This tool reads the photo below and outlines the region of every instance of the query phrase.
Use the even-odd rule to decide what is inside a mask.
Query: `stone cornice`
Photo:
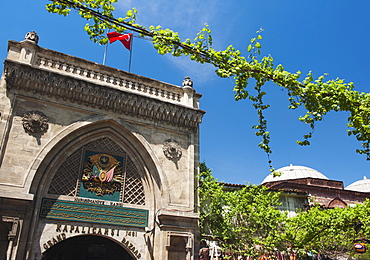
[[[137,75],[80,58],[41,47],[36,44],[26,40],[21,42],[12,41],[10,40],[7,60],[18,62],[29,65],[35,68],[38,68],[79,79],[99,85],[106,86],[128,92],[146,96],[172,103],[193,108],[199,109],[199,101],[201,94],[195,92],[191,85],[182,87]]]
[[[81,78],[77,78],[62,74],[54,71],[28,65],[28,64],[7,59],[4,63],[5,81],[6,79],[8,89],[15,89],[29,93],[32,95],[36,94],[50,98],[54,98],[66,102],[76,103],[93,108],[97,108],[108,111],[112,111],[120,114],[124,114],[143,119],[162,122],[175,126],[183,127],[196,130],[205,112],[198,109],[168,102],[145,95],[141,95],[88,81]]]
[[[341,199],[351,196],[358,199],[363,199],[370,198],[370,193],[354,191],[350,190],[327,187],[317,186],[308,185],[297,183],[280,181],[282,182],[269,183],[271,184],[270,188],[275,189],[279,189],[283,190],[287,189],[300,191],[303,192],[307,192],[312,195],[323,194],[330,194],[334,196],[333,198],[336,196],[341,195]]]

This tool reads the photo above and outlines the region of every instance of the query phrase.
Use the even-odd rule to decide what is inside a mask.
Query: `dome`
[[[328,179],[327,177],[318,171],[308,167],[302,166],[298,166],[290,164],[291,165],[287,166],[277,169],[276,172],[278,172],[283,173],[279,176],[274,177],[273,174],[268,175],[262,182],[262,183],[278,181],[285,180],[294,179],[307,178]]]
[[[370,192],[370,179],[367,179],[364,175],[364,179],[357,181],[347,186],[345,189],[348,190],[356,191],[361,192]]]

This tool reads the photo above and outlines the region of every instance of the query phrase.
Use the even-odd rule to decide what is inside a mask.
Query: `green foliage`
[[[169,29],[164,29],[160,26],[151,26],[147,29],[135,23],[137,13],[136,9],[129,10],[124,18],[114,18],[113,13],[115,0],[53,0],[46,7],[49,12],[67,16],[72,9],[77,10],[80,16],[88,21],[84,29],[93,41],[102,44],[108,43],[105,33],[109,30],[123,32],[128,29],[152,38],[153,45],[160,55],[169,54],[176,56],[187,56],[196,62],[214,64],[218,77],[227,78],[232,77],[235,81],[234,91],[236,100],[250,99],[258,115],[258,123],[253,127],[262,140],[259,145],[269,156],[272,151],[270,145],[270,137],[264,112],[270,106],[263,102],[263,98],[267,93],[263,88],[266,82],[272,82],[286,90],[290,109],[305,108],[306,114],[298,119],[309,126],[312,130],[303,136],[304,140],[296,142],[301,145],[309,145],[315,127],[315,123],[322,120],[326,114],[332,111],[349,111],[348,124],[348,135],[354,135],[363,147],[356,152],[364,154],[370,159],[370,94],[354,91],[354,83],[347,83],[338,78],[326,80],[325,74],[314,80],[311,71],[301,80],[301,72],[292,73],[285,70],[282,65],[274,65],[274,59],[270,56],[261,57],[262,30],[257,31],[257,36],[251,39],[247,49],[248,56],[244,56],[231,45],[224,50],[217,51],[213,49],[211,31],[207,25],[199,31],[194,40],[187,39],[182,41],[177,33]],[[294,218],[287,219],[286,215],[277,210],[279,193],[270,191],[261,186],[247,185],[242,188],[227,187],[214,179],[210,170],[202,163],[200,178],[201,184],[199,189],[201,212],[200,216],[202,235],[211,235],[214,239],[218,239],[224,248],[228,248],[240,255],[259,256],[264,254],[273,255],[276,250],[293,251],[300,255],[304,255],[310,252],[327,254],[336,253],[354,254],[352,240],[361,237],[370,238],[370,201],[342,209],[323,210],[319,207],[314,207],[307,211],[300,213]],[[358,222],[364,223],[360,234],[356,234],[353,227]],[[247,85],[251,80],[254,84],[254,90]],[[363,259],[370,259],[369,254],[364,254]],[[270,170],[275,173],[269,158]],[[256,94],[252,95],[251,90]]]
[[[301,257],[306,256],[309,252],[328,256],[341,255],[360,257],[353,249],[353,240],[364,238],[370,239],[370,201],[366,201],[362,204],[358,204],[353,207],[326,209],[315,206],[306,211],[299,212],[296,217],[289,218],[277,209],[280,193],[275,191],[270,191],[262,186],[248,185],[244,187],[228,186],[219,182],[213,177],[210,169],[203,163],[201,166],[199,194],[200,200],[200,219],[202,236],[218,240],[222,247],[240,255],[259,257],[263,255],[274,257],[277,251],[286,252],[292,252]],[[356,223],[362,223],[362,228],[357,234],[354,227]],[[369,259],[370,253],[360,255],[365,259]]]
[[[207,25],[201,29],[194,39],[181,40],[177,32],[157,26],[151,26],[147,29],[135,23],[137,11],[135,9],[129,10],[124,18],[114,18],[113,14],[114,8],[113,4],[118,0],[52,0],[53,2],[47,5],[47,11],[66,16],[73,9],[78,10],[80,16],[88,21],[84,28],[92,40],[101,44],[107,44],[105,34],[108,29],[122,32],[128,29],[152,38],[153,45],[160,55],[169,54],[176,56],[189,56],[190,59],[200,63],[209,63],[214,65],[218,76],[224,78],[232,77],[235,81],[234,91],[236,100],[250,99],[258,115],[258,123],[253,127],[256,131],[256,135],[262,139],[258,146],[267,153],[271,171],[275,173],[269,157],[272,151],[270,145],[270,137],[264,112],[269,106],[262,101],[267,92],[262,89],[266,82],[271,82],[287,90],[290,109],[305,108],[306,114],[298,119],[312,128],[310,132],[304,135],[302,141],[296,141],[300,145],[309,145],[315,128],[315,123],[322,120],[325,115],[332,111],[344,111],[349,112],[348,123],[348,135],[353,135],[361,144],[361,148],[356,151],[370,159],[370,94],[355,92],[353,83],[346,83],[340,78],[326,80],[325,74],[314,80],[311,71],[301,80],[301,72],[292,73],[285,70],[282,65],[275,66],[271,56],[261,56],[261,50],[262,30],[257,31],[257,36],[251,39],[247,49],[247,57],[243,56],[241,51],[237,50],[231,45],[224,50],[216,51],[212,46],[212,40],[211,31]],[[251,95],[251,89],[247,84],[253,81],[255,94]]]
[[[134,26],[141,27],[135,23],[137,11],[135,8],[127,11],[126,16],[127,17],[115,19],[113,15],[114,8],[113,4],[117,2],[117,0],[79,0],[65,1],[61,1],[54,1],[46,6],[47,11],[65,16],[69,14],[72,9],[78,10],[78,14],[83,18],[88,21],[84,28],[87,33],[93,41],[103,45],[109,43],[106,34],[107,30],[113,30],[122,33],[127,29],[120,24],[123,23]]]
[[[291,241],[291,246],[295,249],[298,254],[303,255],[309,252],[319,253],[327,255],[345,254],[358,257],[353,249],[353,240],[363,238],[370,238],[370,201],[367,201],[362,204],[358,204],[353,207],[327,209],[325,210],[317,206],[312,208],[308,211],[302,212],[295,217],[288,220],[286,224],[286,228],[283,240]],[[354,228],[355,224],[360,222],[364,225],[358,234]]]
[[[279,192],[269,192],[264,186],[248,185],[241,188],[229,187],[221,183],[214,179],[210,170],[203,164],[200,176],[201,184],[199,190],[201,215],[200,213],[200,219],[202,235],[206,237],[210,236],[214,239],[219,240],[223,248],[228,249],[239,255],[260,256],[269,252],[273,252],[282,246],[280,236],[287,218],[285,214],[276,209],[279,204]]]

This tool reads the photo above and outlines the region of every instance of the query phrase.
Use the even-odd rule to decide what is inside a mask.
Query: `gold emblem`
[[[88,157],[88,161],[84,165],[84,169],[82,179],[83,184],[84,188],[91,192],[96,193],[97,196],[103,196],[107,194],[112,194],[116,191],[120,191],[123,178],[122,177],[122,167],[121,162],[114,157],[110,155],[106,154],[95,154]]]

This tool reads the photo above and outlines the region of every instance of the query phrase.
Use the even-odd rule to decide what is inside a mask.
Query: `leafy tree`
[[[305,255],[309,252],[319,253],[328,256],[347,255],[351,255],[357,258],[364,259],[369,259],[369,253],[363,254],[356,254],[353,247],[354,241],[358,239],[368,239],[370,235],[370,216],[369,218],[370,203],[368,200],[361,204],[357,204],[353,207],[326,209],[316,206],[307,211],[299,213],[296,217],[289,219],[286,224],[284,234],[282,234],[284,240],[300,255]],[[354,226],[360,222],[362,227],[357,233]]]
[[[270,137],[264,112],[270,106],[262,101],[267,92],[262,88],[266,82],[272,82],[286,90],[291,109],[304,108],[307,113],[298,119],[311,127],[311,131],[303,136],[303,141],[296,141],[301,145],[309,145],[316,122],[321,121],[328,112],[335,111],[349,111],[348,124],[348,135],[354,135],[362,146],[356,151],[370,159],[370,94],[354,91],[354,83],[346,83],[340,78],[327,80],[325,74],[315,79],[310,71],[303,78],[300,71],[293,73],[286,71],[281,64],[275,66],[273,56],[261,56],[261,30],[257,32],[257,36],[251,39],[245,56],[231,45],[224,50],[217,51],[213,48],[211,31],[207,25],[199,31],[193,40],[188,39],[182,40],[177,32],[157,26],[145,27],[136,23],[137,9],[127,10],[126,17],[115,18],[113,14],[115,0],[53,0],[47,7],[47,11],[66,16],[72,9],[77,10],[80,16],[88,21],[85,28],[92,41],[106,45],[108,41],[105,35],[107,29],[123,32],[128,29],[141,35],[151,37],[154,48],[161,54],[170,54],[174,56],[187,56],[196,62],[214,64],[217,76],[224,78],[233,78],[235,82],[234,91],[236,100],[250,99],[259,117],[258,123],[253,127],[262,140],[259,145],[269,156],[272,151],[269,144]],[[234,190],[227,189],[213,178],[209,169],[204,168],[200,177],[202,181],[200,189],[202,211],[201,218],[204,235],[207,229],[211,235],[220,240],[223,246],[241,254],[254,256],[266,253],[272,254],[274,250],[293,250],[302,255],[311,252],[331,254],[334,250],[350,254],[353,239],[361,235],[354,232],[353,225],[360,222],[364,224],[362,235],[370,238],[370,201],[351,208],[325,210],[315,207],[290,219],[276,209],[278,202],[278,193],[269,192],[266,188],[250,185]],[[250,87],[248,83],[253,83],[255,87]],[[274,170],[269,159],[271,171]]]
[[[285,70],[281,64],[275,66],[273,56],[261,56],[261,31],[257,31],[257,36],[251,39],[245,56],[231,45],[224,50],[216,51],[212,46],[212,40],[211,31],[207,25],[199,31],[194,40],[187,39],[181,40],[179,34],[169,29],[164,29],[160,26],[151,26],[147,28],[135,22],[137,13],[136,9],[129,10],[124,18],[115,18],[113,14],[114,8],[113,4],[118,0],[52,0],[53,3],[47,5],[47,11],[66,16],[73,9],[78,11],[81,17],[89,21],[84,28],[92,40],[101,44],[106,44],[108,40],[105,35],[107,28],[122,32],[128,29],[136,32],[141,35],[151,37],[154,48],[162,55],[168,53],[174,56],[187,56],[192,60],[201,63],[209,63],[214,65],[216,74],[223,78],[233,78],[235,82],[234,91],[236,100],[247,99],[251,100],[259,118],[258,123],[253,127],[256,131],[256,135],[262,137],[259,145],[267,154],[271,172],[274,172],[270,158],[271,151],[270,144],[270,137],[264,112],[270,106],[262,101],[267,92],[263,88],[264,84],[270,81],[287,90],[287,97],[290,103],[289,109],[301,107],[306,110],[306,114],[298,119],[311,127],[311,131],[303,136],[303,141],[296,141],[301,145],[309,145],[316,122],[321,121],[328,112],[335,111],[349,111],[348,124],[348,135],[354,135],[361,144],[361,148],[357,149],[358,153],[367,155],[367,159],[370,159],[370,94],[354,91],[354,83],[346,83],[341,78],[327,80],[325,74],[315,79],[310,71],[305,77],[301,77],[301,72],[292,73]],[[247,86],[250,82],[254,83],[254,88]]]
[[[286,214],[278,210],[280,192],[270,191],[264,186],[249,185],[243,186],[229,186],[219,182],[213,177],[210,169],[203,163],[201,167],[199,194],[200,198],[200,211],[201,235],[206,238],[217,240],[224,250],[229,250],[235,254],[255,257],[268,256],[272,259],[277,256],[277,252],[284,252],[293,253],[302,259],[310,254],[319,254],[331,257],[341,255],[357,257],[355,259],[370,259],[370,253],[356,254],[353,247],[355,239],[370,239],[370,201],[350,207],[342,208],[324,209],[317,205],[306,211],[298,212],[297,217],[287,218]],[[357,233],[354,227],[361,222],[361,228]]]
[[[283,245],[281,237],[287,217],[284,213],[280,212],[277,208],[279,204],[279,192],[270,192],[266,187],[253,185],[247,185],[243,187],[231,187],[218,182],[212,175],[211,171],[202,163],[200,178],[200,185],[199,190],[201,215],[200,213],[201,232],[202,236],[211,239],[218,240],[220,244],[223,248],[239,255],[252,256],[260,256],[274,252]]]
[[[80,16],[88,21],[85,28],[92,41],[106,45],[108,41],[105,35],[107,29],[123,32],[128,29],[145,36],[151,37],[154,48],[161,54],[170,54],[174,56],[187,56],[196,62],[213,64],[217,75],[222,78],[233,78],[235,82],[234,91],[236,100],[250,99],[259,117],[258,123],[253,127],[262,140],[259,145],[269,156],[272,152],[269,144],[270,137],[264,112],[270,106],[264,103],[263,98],[267,94],[263,87],[266,82],[272,82],[286,90],[291,109],[304,108],[307,113],[298,119],[311,127],[311,131],[303,136],[303,141],[296,141],[301,145],[309,145],[316,122],[321,121],[326,114],[332,111],[349,111],[348,124],[348,135],[354,135],[361,145],[357,152],[366,155],[370,160],[370,94],[354,91],[354,83],[346,83],[340,78],[327,80],[325,74],[315,79],[310,71],[303,78],[300,71],[293,73],[286,71],[281,64],[275,66],[273,56],[261,56],[261,30],[257,32],[257,36],[251,39],[245,56],[231,45],[224,50],[217,51],[213,48],[211,31],[207,25],[199,31],[193,40],[188,39],[182,40],[177,32],[157,26],[145,27],[136,23],[137,9],[128,10],[125,18],[115,18],[113,14],[115,0],[53,0],[46,7],[48,11],[66,16],[73,9],[78,11]],[[203,165],[200,177],[201,183],[200,189],[201,223],[203,235],[209,234],[218,239],[223,247],[241,255],[258,256],[265,254],[273,254],[277,250],[285,251],[291,250],[302,256],[310,252],[327,254],[338,253],[353,254],[353,240],[359,237],[370,238],[370,204],[369,200],[352,208],[323,210],[319,207],[314,207],[307,211],[299,213],[296,217],[287,219],[286,215],[277,210],[279,193],[270,191],[261,186],[249,185],[239,189],[233,189],[222,184],[213,178],[211,171]],[[353,227],[357,223],[363,223],[361,234],[357,234]],[[370,256],[365,254],[362,258],[369,260]],[[251,81],[254,85],[253,89],[248,85]],[[269,158],[270,170],[274,171]]]

